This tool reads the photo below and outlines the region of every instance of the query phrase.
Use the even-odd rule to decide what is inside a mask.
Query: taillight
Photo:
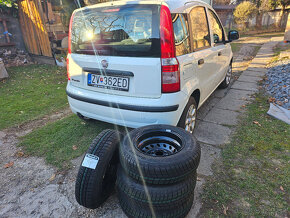
[[[68,54],[71,54],[71,35],[72,25],[74,14],[72,14],[70,21],[69,27],[68,42]],[[67,67],[67,74],[68,80],[70,80],[69,65],[69,58],[66,59]]]
[[[69,58],[66,59],[67,67],[67,77],[69,81],[70,79],[69,66]]]
[[[161,52],[161,60],[162,70],[161,74],[162,78],[162,93],[170,93],[180,91],[180,76],[179,65],[178,61],[176,57],[175,49],[175,45],[172,20],[170,11],[168,7],[162,4],[160,12],[160,30]]]

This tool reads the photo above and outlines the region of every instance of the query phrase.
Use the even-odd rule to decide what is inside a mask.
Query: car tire
[[[188,103],[187,103],[181,116],[177,126],[178,126],[184,129],[192,134],[194,131],[196,123],[197,115],[197,105],[195,100],[194,97],[191,96],[189,99]],[[190,119],[192,120],[188,123],[187,120]],[[194,114],[191,113],[193,112]]]
[[[121,136],[121,134],[117,131],[108,129],[103,131],[94,139],[87,152],[83,159],[82,164],[79,169],[76,181],[75,188],[75,196],[78,203],[83,206],[87,208],[94,209],[100,206],[110,195],[114,190],[116,179],[116,175],[117,167],[119,162],[118,153],[118,148]],[[87,156],[88,159],[88,156],[93,158],[98,159],[97,165],[92,167],[84,166],[84,161]]]
[[[83,121],[88,122],[92,121],[92,119],[84,116],[82,114],[78,113],[77,112],[77,116]]]
[[[220,89],[224,89],[228,87],[231,81],[232,75],[232,62],[229,66],[229,67],[226,74],[225,78],[221,84],[219,86]]]
[[[188,214],[191,209],[193,202],[194,198],[194,194],[189,198],[187,200],[184,204],[175,206],[170,208],[159,209],[157,210],[153,208],[142,208],[139,206],[135,204],[135,200],[133,200],[125,195],[120,195],[119,198],[120,205],[125,214],[130,218],[137,218],[135,217],[142,218],[147,218],[152,217],[161,218],[184,218]]]
[[[124,195],[128,198],[132,199],[132,203],[137,207],[150,209],[150,205],[156,212],[165,208],[177,208],[187,203],[188,200],[191,199],[194,194],[194,188],[195,190],[197,176],[195,174],[191,177],[181,182],[173,184],[167,185],[148,185],[137,182],[129,177],[125,173],[120,166],[117,173],[117,186],[118,194],[119,198],[124,198],[120,195]]]
[[[151,125],[132,130],[126,135],[122,141],[119,154],[121,164],[125,172],[132,178],[140,182],[145,181],[146,184],[170,184],[185,180],[195,174],[199,164],[201,151],[199,145],[191,134],[182,129],[181,128],[167,125]]]

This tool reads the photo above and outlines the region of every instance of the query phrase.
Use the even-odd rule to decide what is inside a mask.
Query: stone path
[[[72,161],[73,169],[65,174],[60,173],[54,168],[46,164],[42,158],[30,156],[26,157],[19,156],[18,137],[26,134],[33,129],[31,126],[26,126],[21,130],[16,129],[13,133],[8,134],[0,131],[0,166],[13,160],[14,166],[6,169],[0,167],[0,217],[96,217],[107,218],[116,217],[121,218],[126,217],[120,207],[116,194],[112,195],[101,207],[95,210],[89,210],[77,204],[74,194],[74,187],[76,175],[82,158],[82,156]],[[195,135],[200,143],[202,148],[202,156],[200,165],[198,169],[198,181],[195,196],[195,202],[188,216],[189,218],[198,216],[199,211],[202,206],[201,199],[202,188],[207,178],[213,174],[211,167],[214,162],[220,157],[222,145],[230,141],[230,136],[238,122],[238,117],[244,111],[242,106],[248,103],[252,94],[258,90],[257,82],[265,73],[266,63],[271,59],[272,49],[279,39],[274,38],[263,46],[246,71],[226,90],[217,90],[213,94],[199,110],[199,118]],[[249,63],[243,64],[243,60],[242,55],[236,57],[234,65],[236,71],[241,71],[246,69]],[[242,53],[244,54],[253,50],[254,40],[251,45],[245,43],[242,49]],[[36,125],[43,125],[42,121]]]
[[[243,108],[252,99],[251,95],[258,91],[259,87],[257,83],[264,76],[267,71],[267,64],[271,59],[273,55],[273,49],[278,42],[284,39],[280,37],[273,37],[270,41],[264,44],[260,49],[256,56],[251,62],[248,67],[232,85],[226,90],[216,90],[207,102],[200,109],[198,114],[199,118],[196,129],[194,134],[201,145],[202,151],[202,155],[200,165],[198,169],[198,181],[196,189],[195,204],[187,217],[197,217],[202,205],[200,197],[202,189],[207,177],[212,175],[213,173],[211,168],[212,164],[220,158],[221,150],[221,145],[228,143],[230,139],[230,137],[238,123],[239,116],[245,111]],[[240,65],[238,69],[244,68],[245,67]],[[236,58],[239,60],[239,56]]]

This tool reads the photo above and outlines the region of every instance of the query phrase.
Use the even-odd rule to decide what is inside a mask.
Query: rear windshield
[[[102,7],[104,8],[87,9],[77,12],[74,16],[71,33],[72,53],[108,56],[119,56],[142,57],[160,57],[160,48],[159,25],[160,21],[159,14],[160,7],[157,5],[124,5],[126,6]]]

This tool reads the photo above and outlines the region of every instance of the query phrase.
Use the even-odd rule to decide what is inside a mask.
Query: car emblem
[[[108,61],[104,60],[102,60],[101,63],[104,69],[105,67],[105,70],[108,66]]]

